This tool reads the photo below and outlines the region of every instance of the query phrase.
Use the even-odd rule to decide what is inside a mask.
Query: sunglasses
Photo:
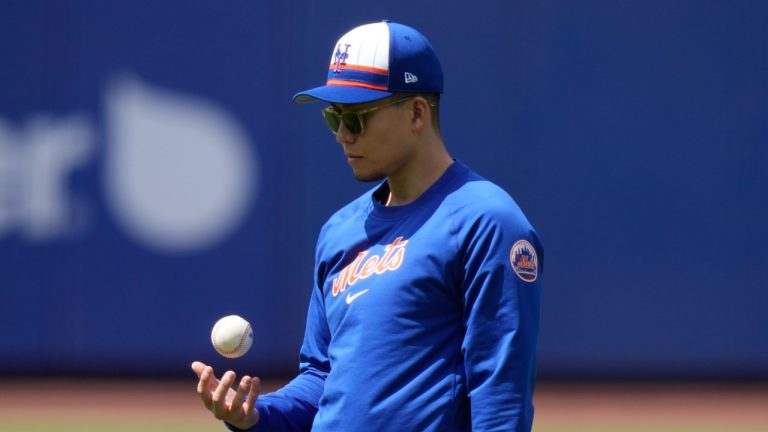
[[[333,106],[327,107],[321,110],[324,119],[327,125],[334,134],[337,134],[342,122],[349,131],[354,134],[362,134],[365,128],[364,116],[380,109],[398,104],[405,101],[413,98],[413,96],[397,99],[387,104],[376,106],[365,110],[355,111],[339,111]]]

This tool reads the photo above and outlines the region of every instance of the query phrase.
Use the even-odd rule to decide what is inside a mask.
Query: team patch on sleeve
[[[526,240],[518,240],[513,246],[510,252],[510,260],[512,267],[517,275],[524,281],[528,282],[532,282],[537,279],[538,271],[538,261],[535,248]]]

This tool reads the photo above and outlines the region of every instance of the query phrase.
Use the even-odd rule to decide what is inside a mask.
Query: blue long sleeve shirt
[[[527,431],[531,431],[543,260],[543,249],[536,233],[511,196],[459,162],[454,162],[436,183],[411,204],[393,207],[382,206],[377,198],[388,191],[386,181],[341,209],[329,219],[320,232],[316,250],[314,283],[308,311],[305,335],[300,355],[300,374],[281,390],[258,398],[259,422],[253,431]]]

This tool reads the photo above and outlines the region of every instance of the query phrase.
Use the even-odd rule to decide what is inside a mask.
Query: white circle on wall
[[[244,129],[233,115],[210,101],[148,85],[133,77],[122,77],[112,82],[107,91],[106,108],[105,192],[108,205],[119,225],[135,240],[153,250],[170,253],[187,253],[199,251],[215,245],[240,226],[256,193],[257,154]]]

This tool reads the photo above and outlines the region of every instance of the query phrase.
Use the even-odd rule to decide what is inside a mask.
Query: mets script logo
[[[532,282],[537,279],[538,261],[535,249],[527,240],[518,240],[513,246],[510,253],[510,262],[516,274],[523,280],[527,282]]]
[[[345,44],[345,49],[343,53],[341,50],[341,44],[337,44],[337,49],[334,54],[334,73],[339,74],[341,73],[340,69],[342,65],[346,65],[346,61],[349,55],[348,51],[351,44]]]
[[[389,271],[397,270],[402,264],[404,260],[405,250],[408,241],[403,241],[403,237],[397,237],[393,242],[385,247],[383,255],[371,255],[369,251],[360,252],[352,263],[345,267],[337,277],[333,281],[332,293],[335,298],[340,292],[344,292],[348,286],[354,285],[358,281],[365,279],[374,275],[379,275]]]

